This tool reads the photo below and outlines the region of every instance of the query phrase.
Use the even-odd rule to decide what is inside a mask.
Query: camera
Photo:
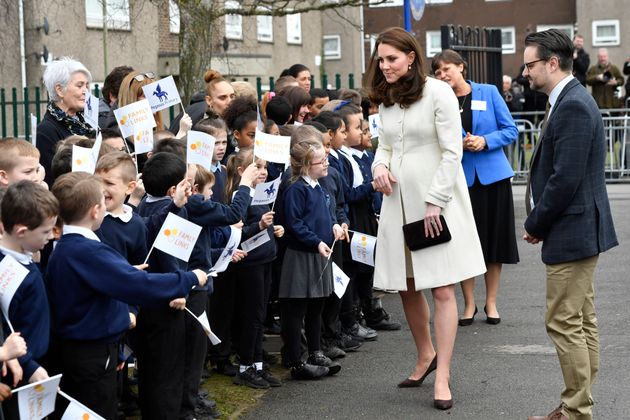
[[[613,78],[611,72],[607,70],[607,71],[604,72],[602,76],[604,84],[610,81]]]

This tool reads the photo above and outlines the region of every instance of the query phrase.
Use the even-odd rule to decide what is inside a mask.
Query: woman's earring
[[[410,63],[408,66],[408,70],[411,70],[411,66],[412,67]]]

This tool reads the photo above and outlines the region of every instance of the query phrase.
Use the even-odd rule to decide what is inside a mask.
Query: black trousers
[[[285,348],[284,353],[287,363],[291,366],[298,365],[301,361],[301,355],[300,346],[302,325],[304,325],[309,354],[320,350],[321,328],[321,318],[323,306],[326,298],[321,298],[287,298],[281,299],[281,310],[282,336]]]
[[[201,377],[208,345],[208,339],[201,326],[198,321],[189,314],[184,313],[185,339],[184,376],[182,404],[180,414],[180,418],[193,414],[196,405]],[[197,316],[201,315],[207,308],[208,300],[206,291],[191,291],[188,297],[186,307]]]
[[[238,352],[241,365],[249,366],[256,362],[263,362],[262,344],[264,331],[264,323],[272,277],[272,267],[270,263],[260,265],[240,267],[235,264],[234,273],[236,283],[237,313],[235,321],[239,324]]]
[[[340,314],[342,305],[342,301],[334,292],[328,297],[326,298],[322,312],[322,316],[323,338],[328,339],[337,338],[341,331]],[[338,241],[335,245],[331,259],[335,263],[341,268],[343,265],[343,257],[342,244]]]
[[[116,367],[118,363],[118,343],[106,343],[90,341],[51,340],[49,348],[47,371],[51,377],[59,373],[63,374],[59,387],[66,393],[106,419],[115,419],[117,412],[117,376]],[[49,418],[54,419],[60,419],[69,403],[65,398],[57,397],[55,412]]]
[[[227,362],[231,353],[232,341],[232,325],[233,321],[236,284],[234,280],[233,269],[231,265],[226,272],[220,274],[214,281],[214,290],[209,299],[209,321],[212,331],[220,338],[222,342],[215,346],[209,347],[210,358],[213,363]]]
[[[138,341],[136,353],[139,365],[138,376],[139,402],[142,418],[148,419],[165,420],[178,419],[182,402],[184,377],[185,343],[184,315],[189,316],[182,311],[175,310],[166,306],[155,308],[142,308],[138,314],[137,323],[137,335]]]

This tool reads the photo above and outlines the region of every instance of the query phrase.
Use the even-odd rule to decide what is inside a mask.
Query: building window
[[[426,55],[430,58],[442,51],[441,40],[441,31],[426,31]]]
[[[130,13],[128,0],[85,0],[86,10],[86,26],[92,28],[103,28],[103,1],[106,1],[107,25],[107,29],[124,30],[130,30]]]
[[[426,4],[438,4],[453,3],[453,0],[425,0]]]
[[[225,16],[225,34],[226,38],[231,39],[241,40],[243,38],[242,25],[242,21],[243,19],[241,15],[229,14]],[[225,1],[225,9],[237,9],[241,7],[238,1]]]
[[[403,6],[404,4],[404,0],[386,0],[385,2],[381,2],[381,0],[370,0],[369,3],[369,7],[375,7],[373,8],[382,7],[394,7]]]
[[[170,33],[175,34],[179,34],[180,30],[180,11],[179,7],[174,0],[169,0],[169,21]]]
[[[537,25],[537,28],[536,26],[538,32],[547,30],[551,29],[555,29],[559,30],[563,32],[572,39],[574,35],[574,29],[573,25],[561,24],[556,25],[552,25],[546,24],[548,25]]]
[[[493,27],[488,29],[501,29],[502,51],[503,54],[513,54],[516,52],[515,41],[515,27]]]
[[[273,17],[271,16],[261,15],[263,16],[257,16],[257,40],[261,42],[273,42]]]
[[[286,14],[287,36],[287,44],[302,44],[301,19],[301,14]]]
[[[340,35],[323,35],[324,55],[325,59],[341,59],[341,42]]]
[[[593,46],[612,46],[620,44],[620,35],[619,20],[596,20],[592,22],[592,30]]]

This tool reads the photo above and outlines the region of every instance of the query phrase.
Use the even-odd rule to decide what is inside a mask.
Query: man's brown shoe
[[[561,410],[562,410],[562,405],[561,405],[555,409],[550,413],[546,416],[532,416],[528,417],[528,420],[569,420],[568,417],[563,414]]]

